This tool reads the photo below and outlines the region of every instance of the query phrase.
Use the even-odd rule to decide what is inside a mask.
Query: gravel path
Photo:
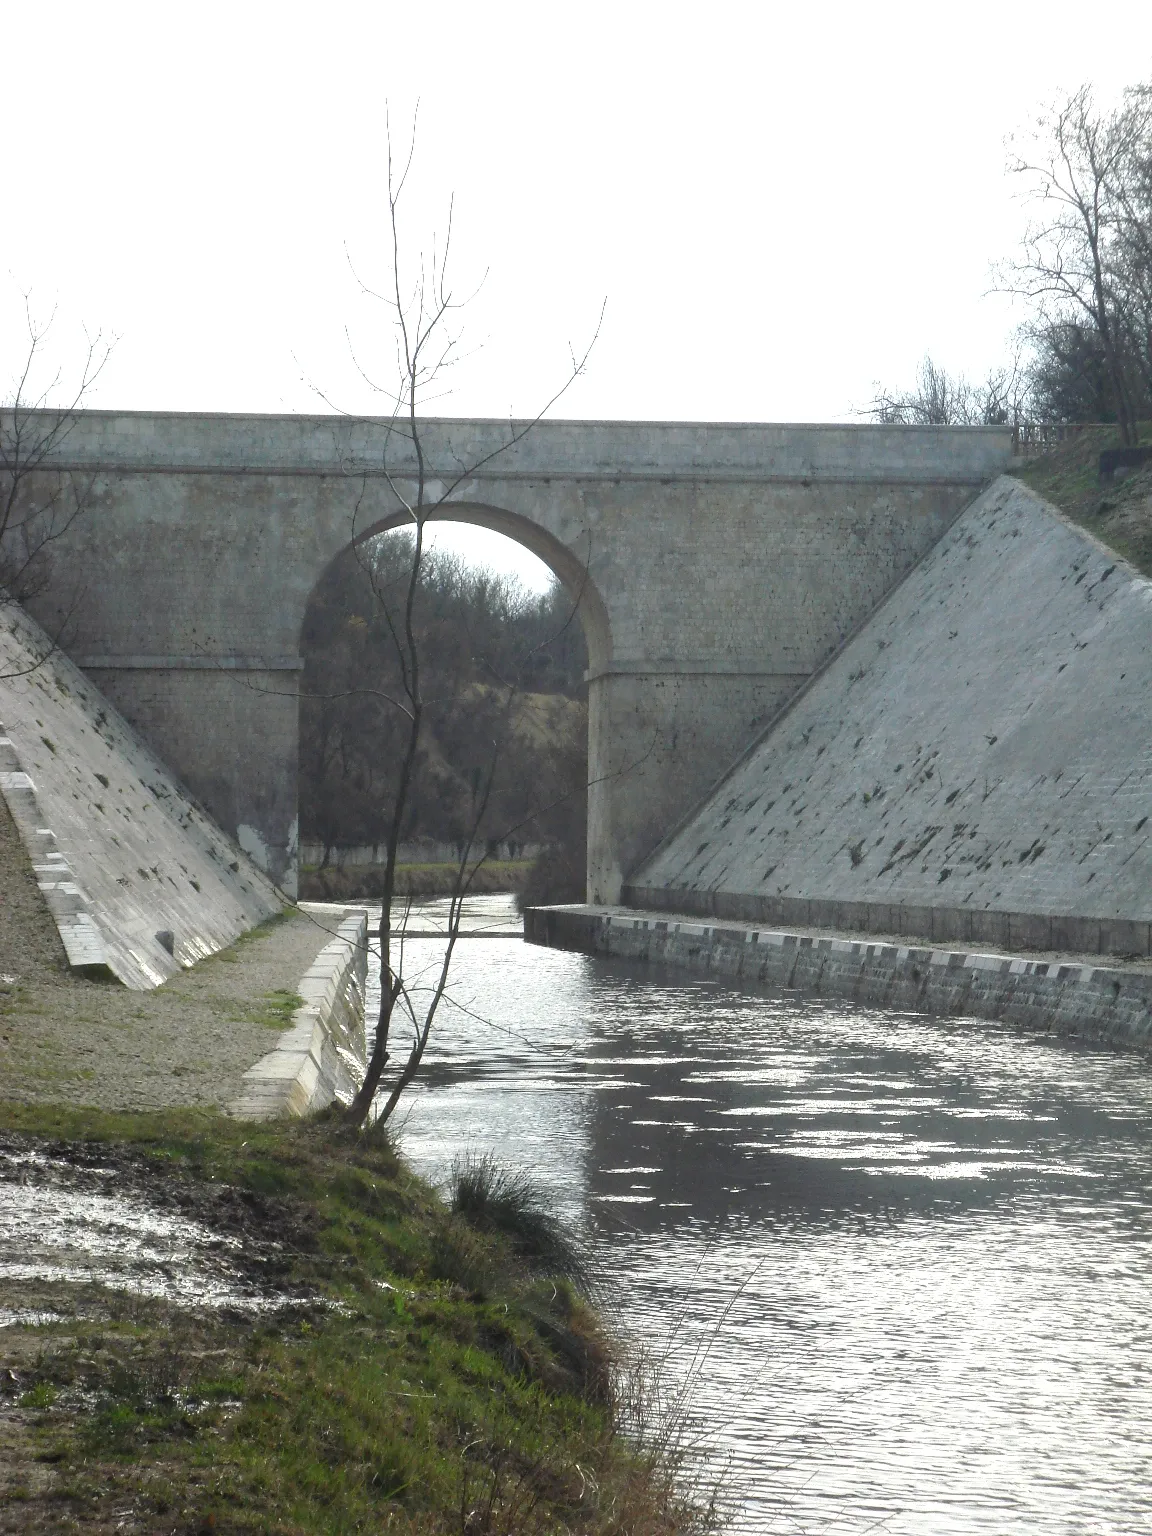
[[[200,963],[152,992],[130,992],[118,983],[85,980],[68,972],[55,926],[44,905],[9,813],[0,797],[0,1099],[22,1102],[67,1102],[110,1110],[153,1109],[179,1105],[225,1105],[239,1096],[244,1071],[273,1047],[278,1032],[288,1026],[296,986],[339,922],[339,913],[310,914],[295,912],[245,936],[230,949]]]

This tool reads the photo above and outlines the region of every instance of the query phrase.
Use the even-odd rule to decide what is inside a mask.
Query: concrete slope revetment
[[[73,968],[110,973],[132,989],[147,990],[196,961],[230,944],[243,932],[282,909],[281,895],[201,810],[85,676],[54,647],[42,629],[15,604],[0,607],[0,784]]]
[[[1021,949],[1146,956],[1152,948],[1152,584],[1012,478],[1002,477],[983,493],[862,629],[731,771],[708,800],[631,878],[624,899],[635,907],[764,923],[802,923],[854,932],[916,935]]]

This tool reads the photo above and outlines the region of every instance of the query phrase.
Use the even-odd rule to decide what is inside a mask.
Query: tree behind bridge
[[[422,840],[462,847],[473,825],[476,793],[486,771],[487,751],[503,707],[502,689],[507,679],[520,680],[484,819],[474,830],[484,847],[514,825],[519,844],[550,841],[553,818],[539,809],[586,782],[585,646],[580,625],[567,623],[572,601],[558,584],[538,597],[493,572],[476,568],[434,546],[422,559],[413,624],[424,662],[426,706],[425,732],[401,830],[403,843]],[[313,597],[304,623],[301,717],[301,838],[324,846],[322,868],[341,845],[383,845],[396,792],[405,719],[388,701],[402,690],[402,675],[391,631],[376,594],[401,591],[412,565],[412,533],[404,530],[378,537],[334,562]],[[569,740],[579,733],[585,738],[580,763],[574,762]]]

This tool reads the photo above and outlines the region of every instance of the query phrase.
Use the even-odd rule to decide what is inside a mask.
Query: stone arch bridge
[[[423,423],[423,445],[435,493],[453,487],[441,515],[506,533],[544,559],[577,600],[588,643],[590,724],[589,899],[614,902],[628,873],[678,823],[781,708],[875,608],[1011,456],[1010,432],[1001,429],[545,421],[509,448],[509,422],[437,419]],[[28,607],[52,633],[65,622],[65,648],[230,834],[290,891],[295,883],[299,652],[302,621],[316,581],[355,535],[398,525],[413,463],[384,421],[331,417],[84,412],[79,413],[45,474],[79,473],[91,487],[86,511],[54,548],[51,583]]]

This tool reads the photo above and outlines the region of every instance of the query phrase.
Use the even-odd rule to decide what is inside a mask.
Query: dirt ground
[[[187,1531],[188,1522],[174,1517],[159,1524],[135,1514],[132,1493],[92,1488],[77,1500],[50,1431],[64,1425],[69,1408],[82,1433],[90,1433],[111,1380],[126,1382],[145,1368],[136,1386],[155,1397],[157,1369],[204,1370],[233,1377],[245,1367],[245,1349],[267,1306],[307,1307],[313,1291],[290,1275],[294,1255],[315,1250],[317,1222],[302,1204],[205,1178],[116,1142],[50,1140],[0,1129],[0,1250],[10,1262],[0,1264],[0,1532],[84,1531],[100,1536],[117,1531]],[[33,1185],[51,1226],[21,1233],[3,1202]],[[176,1293],[181,1278],[203,1289],[203,1307]],[[62,1377],[40,1400],[33,1388],[46,1370]],[[90,1482],[119,1472],[114,1454]],[[133,1426],[132,1439],[147,1441],[144,1426]]]
[[[108,1110],[157,1109],[171,1106],[226,1105],[239,1095],[244,1071],[274,1046],[275,1035],[289,1024],[298,984],[339,920],[338,916],[294,912],[245,936],[229,950],[200,963],[152,992],[132,992],[115,982],[89,980],[69,973],[54,923],[43,902],[16,829],[0,797],[0,1100],[81,1104]]]

